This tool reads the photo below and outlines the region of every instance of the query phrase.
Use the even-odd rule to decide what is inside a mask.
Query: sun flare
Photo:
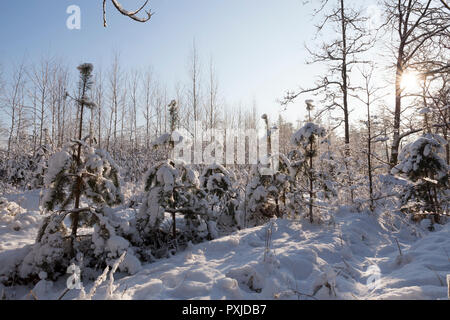
[[[401,88],[403,89],[410,90],[416,90],[420,88],[419,79],[419,77],[417,73],[415,72],[410,72],[408,71],[402,74],[401,84]]]

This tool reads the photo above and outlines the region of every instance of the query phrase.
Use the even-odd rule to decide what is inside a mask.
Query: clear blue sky
[[[0,5],[0,62],[6,69],[11,62],[19,62],[22,58],[35,60],[44,55],[61,57],[74,67],[80,62],[92,62],[96,67],[109,68],[115,49],[120,52],[122,65],[126,68],[144,68],[151,65],[170,90],[177,81],[186,82],[188,78],[187,69],[189,52],[194,37],[201,60],[206,70],[210,55],[214,60],[218,75],[221,93],[229,104],[241,102],[250,105],[255,100],[261,112],[267,112],[275,117],[279,108],[276,99],[281,98],[287,89],[313,85],[314,77],[321,69],[316,66],[306,66],[304,44],[313,38],[314,28],[311,16],[312,8],[311,4],[304,5],[302,0],[150,0],[150,6],[156,13],[150,21],[144,24],[133,21],[119,14],[108,0],[107,10],[108,28],[102,26],[102,0],[3,0]],[[74,4],[81,8],[81,30],[66,29],[67,7]],[[302,99],[290,107],[286,117],[293,121],[304,116]],[[143,1],[120,0],[126,9],[136,9]]]

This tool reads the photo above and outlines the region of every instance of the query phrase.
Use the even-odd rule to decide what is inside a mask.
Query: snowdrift
[[[418,225],[411,224],[395,216],[378,216],[353,212],[343,208],[334,214],[334,221],[326,225],[312,225],[307,222],[280,219],[272,220],[266,225],[240,231],[225,237],[193,246],[167,259],[144,265],[140,271],[130,277],[120,273],[115,274],[115,291],[107,295],[108,286],[106,282],[97,289],[94,299],[302,299],[447,299],[446,275],[450,273],[450,224],[436,227],[436,231],[430,232]],[[28,232],[16,231],[0,232],[0,272],[23,256],[28,244],[32,243],[37,229],[32,227]],[[8,299],[34,299],[30,294],[30,288],[38,299],[57,299],[66,288],[66,278],[53,282],[47,281],[44,277],[35,287],[16,286],[0,288]],[[81,290],[74,289],[65,294],[64,299],[78,299]],[[93,282],[82,282],[86,292],[93,286]],[[2,221],[1,230],[7,227]]]

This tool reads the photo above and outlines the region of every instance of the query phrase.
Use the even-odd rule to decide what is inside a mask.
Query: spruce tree
[[[438,222],[441,214],[448,211],[448,200],[450,197],[449,186],[449,168],[445,161],[441,156],[445,151],[443,146],[447,143],[443,138],[433,134],[426,134],[406,146],[402,150],[399,156],[399,163],[391,170],[392,174],[400,175],[406,177],[410,182],[402,199],[403,206],[413,203],[412,208],[415,212],[420,212],[430,214]]]
[[[136,226],[142,242],[149,244],[154,243],[160,237],[159,233],[163,232],[160,227],[165,218],[165,213],[169,213],[172,217],[172,240],[176,248],[178,236],[184,236],[186,242],[190,240],[197,242],[212,236],[216,232],[210,228],[214,226],[210,222],[205,198],[206,194],[201,190],[197,172],[184,162],[174,160],[174,145],[185,138],[180,136],[175,142],[175,137],[179,119],[176,101],[173,100],[169,105],[170,127],[171,132],[162,135],[152,144],[157,148],[163,148],[167,150],[168,159],[160,162],[149,169],[145,178],[145,195],[136,219]],[[183,215],[186,226],[183,234],[179,234],[176,223],[177,214]]]
[[[319,143],[321,143],[326,136],[326,130],[323,128],[311,122],[308,122],[291,137],[292,144],[296,146],[303,155],[305,160],[302,163],[302,167],[304,174],[307,177],[308,183],[307,189],[309,194],[308,208],[309,206],[309,218],[311,223],[314,223],[313,213],[314,203],[314,199],[316,196],[316,181],[318,177],[318,174],[314,166],[314,161],[319,152]]]
[[[107,212],[108,207],[122,203],[123,199],[120,189],[119,169],[108,153],[104,150],[92,148],[89,142],[90,136],[82,138],[83,128],[83,112],[85,107],[92,108],[96,106],[88,98],[88,93],[92,86],[92,74],[93,66],[89,64],[82,64],[77,68],[80,72],[79,91],[79,97],[74,100],[78,103],[79,115],[78,139],[72,141],[61,151],[56,153],[50,157],[44,180],[44,191],[42,201],[42,206],[49,214],[40,228],[33,250],[26,256],[20,268],[20,276],[35,275],[41,270],[53,275],[64,273],[71,260],[79,254],[91,256],[93,265],[108,263],[107,258],[111,259],[115,256],[110,252],[108,256],[103,256],[101,262],[95,259],[100,257],[98,246],[94,239],[100,239],[99,232],[106,238],[117,241],[118,234],[124,234],[120,229],[120,224],[116,224],[116,229],[110,227],[105,230],[105,225],[112,226],[112,215]],[[94,226],[94,234],[82,239],[78,237],[77,229],[81,226]],[[68,216],[71,220],[70,231],[63,221]],[[100,246],[102,251],[108,251],[110,247]],[[124,243],[128,241],[121,238]],[[92,247],[97,249],[92,252]],[[129,247],[123,246],[123,250]],[[116,246],[110,243],[112,247]]]
[[[217,222],[217,227],[221,230],[228,232],[236,230],[239,224],[238,217],[239,194],[236,189],[236,179],[233,172],[218,164],[212,164],[205,167],[200,178],[200,187],[206,194],[206,202],[210,211],[209,216]]]

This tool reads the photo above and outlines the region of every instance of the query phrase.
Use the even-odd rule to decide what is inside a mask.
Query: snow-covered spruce
[[[89,205],[105,206],[104,205],[112,206],[120,204],[123,200],[120,190],[119,177],[119,170],[115,163],[105,150],[91,148],[83,141],[78,141],[62,151],[54,154],[49,161],[49,167],[47,173],[44,178],[45,190],[42,201],[44,209],[51,211],[57,208],[61,209],[65,209],[71,204],[74,199],[76,190],[79,190],[80,194]],[[75,149],[78,144],[81,144],[82,153],[79,164],[70,149]]]
[[[275,201],[277,214],[279,216],[283,215],[292,218],[300,214],[302,205],[299,197],[302,193],[297,190],[297,186],[295,182],[295,178],[297,173],[299,162],[293,161],[282,154],[279,154],[271,157],[279,156],[279,167],[276,173],[272,177],[273,179],[272,184],[271,193]]]
[[[328,152],[324,152],[320,157],[319,169],[317,175],[317,181],[321,190],[318,193],[319,198],[330,201],[333,197],[337,197],[338,183],[336,182],[341,172],[340,171],[339,165],[335,158],[334,153],[330,151]]]
[[[127,252],[126,259],[120,264],[119,270],[133,274],[140,270],[141,266],[140,262],[135,255],[135,250],[127,239],[130,231],[128,222],[114,215],[109,207],[98,210],[83,208],[78,210],[89,218],[94,230],[92,234],[87,234],[79,236],[75,246],[77,262],[81,262],[80,268],[85,272],[89,270],[103,268],[107,265],[111,266],[114,262],[123,252]],[[39,232],[35,243],[20,265],[18,271],[19,279],[37,279],[40,273],[45,272],[48,278],[54,280],[66,273],[67,268],[75,261],[72,257],[72,244],[69,229],[64,225],[64,220],[72,211],[58,211],[45,218]]]
[[[239,211],[238,209],[240,200],[239,195],[236,189],[236,178],[233,172],[218,164],[212,164],[205,167],[200,178],[200,188],[206,192],[206,199],[210,215],[216,222],[219,230],[227,233],[238,230],[239,225]],[[210,234],[215,239],[218,235],[216,234]],[[212,225],[211,230],[216,229]]]
[[[257,226],[266,222],[275,216],[281,217],[281,212],[280,207],[281,203],[286,204],[286,197],[289,192],[289,188],[291,179],[289,160],[285,157],[281,155],[276,155],[279,159],[280,164],[277,171],[267,174],[263,171],[269,168],[270,158],[268,159],[267,164],[259,163],[253,167],[250,173],[250,180],[245,191],[245,203],[243,204],[241,222],[244,227],[250,227]]]
[[[88,257],[92,254],[91,249],[95,234],[80,237],[74,232],[74,228],[93,226],[98,229],[101,221],[105,225],[105,218],[99,219],[99,213],[106,207],[120,204],[123,198],[120,192],[118,169],[108,154],[103,150],[98,150],[90,147],[82,141],[78,141],[64,150],[53,155],[49,161],[49,167],[44,178],[45,189],[42,201],[44,209],[50,213],[40,228],[36,242],[31,252],[27,255],[20,268],[19,276],[24,279],[38,275],[40,271],[45,271],[50,277],[56,277],[65,271],[72,259],[79,253]],[[78,162],[75,156],[70,154],[71,149],[75,149],[81,143],[82,156]],[[79,192],[80,202],[87,206],[76,208],[70,208],[75,200],[76,192]],[[92,258],[103,258],[95,263],[100,265],[109,262],[94,251]],[[72,218],[71,233],[63,222],[68,215]],[[72,219],[75,214],[78,220]],[[111,230],[108,234],[115,235]]]
[[[320,126],[310,122],[304,125],[301,129],[294,133],[291,139],[292,144],[305,150],[308,149],[311,143],[315,143],[317,139],[324,138],[326,135],[326,129]]]
[[[49,279],[55,279],[60,275],[65,273],[70,263],[70,257],[71,246],[68,228],[64,224],[64,220],[69,212],[58,212],[50,215],[45,218],[39,230],[35,243],[32,248],[20,264],[18,270],[17,278],[22,279],[26,281],[39,278],[39,272],[45,272]]]
[[[327,133],[325,128],[310,122],[304,125],[301,129],[294,133],[291,139],[291,143],[297,148],[304,158],[304,161],[298,162],[295,166],[297,170],[303,171],[303,175],[296,174],[296,178],[301,178],[296,181],[301,192],[307,192],[308,194],[309,219],[312,224],[314,221],[313,213],[314,209],[314,201],[317,195],[317,181],[319,177],[318,173],[314,166],[314,162],[319,153],[319,143],[323,143],[327,141],[326,138]]]
[[[209,214],[207,203],[205,198],[206,194],[201,190],[197,172],[184,163],[171,160],[165,160],[150,168],[145,179],[145,192],[144,201],[136,217],[136,226],[143,242],[148,244],[155,245],[154,241],[157,240],[155,233],[162,232],[172,233],[172,240],[182,237],[184,242],[190,241],[197,242],[212,238],[217,234],[215,218]],[[162,230],[161,225],[165,217],[165,213],[171,214],[172,218],[172,230]],[[185,228],[180,234],[177,230],[176,223],[176,218],[177,214],[181,215],[185,223]]]
[[[1,179],[5,182],[19,188],[25,188],[29,187],[32,179],[33,173],[33,160],[31,155],[27,154],[14,157],[16,156],[1,161],[0,166]]]
[[[129,221],[119,217],[109,208],[103,208],[105,209],[95,211],[93,215],[94,223],[94,231],[92,235],[92,242],[91,247],[93,250],[94,263],[102,262],[107,265],[112,266],[119,257],[126,251],[126,255],[123,261],[119,266],[119,270],[133,275],[141,269],[141,264],[135,253],[136,249],[132,247],[131,243],[127,240],[133,236],[135,230],[130,226]],[[92,267],[95,264],[91,263]]]
[[[35,245],[20,265],[19,276],[24,279],[36,277],[42,271],[54,278],[63,272],[76,257],[83,256],[88,260],[88,266],[107,264],[110,259],[121,255],[125,251],[129,252],[126,239],[119,239],[115,229],[120,226],[114,224],[114,217],[110,214],[106,214],[107,207],[117,205],[123,202],[123,197],[120,191],[119,178],[119,169],[106,151],[91,147],[91,136],[82,139],[83,119],[83,111],[85,107],[94,108],[95,104],[90,102],[87,97],[87,92],[92,88],[92,74],[93,66],[89,64],[83,64],[78,67],[80,74],[79,90],[81,95],[75,100],[79,105],[80,119],[78,130],[78,140],[74,140],[61,151],[54,154],[49,160],[48,168],[44,178],[45,191],[42,200],[42,207],[50,213],[39,230]],[[79,227],[91,227],[94,226],[94,234],[81,235],[77,232]],[[70,236],[64,221],[66,217],[71,217]],[[132,272],[137,268],[132,267],[128,270]],[[104,245],[105,240],[108,245]],[[132,257],[132,253],[127,256]]]
[[[35,155],[33,160],[35,169],[34,171],[33,178],[31,184],[33,188],[42,188],[44,185],[44,177],[46,173],[48,166],[49,154],[51,154],[51,150],[50,146],[44,145],[39,147]]]
[[[435,221],[439,222],[441,213],[448,213],[450,195],[449,186],[449,168],[444,159],[439,155],[445,151],[443,147],[447,142],[437,135],[431,134],[426,134],[403,148],[399,156],[399,163],[391,170],[392,174],[403,176],[407,178],[410,182],[406,188],[402,201],[403,206],[413,210],[416,213],[424,213],[431,214]]]

